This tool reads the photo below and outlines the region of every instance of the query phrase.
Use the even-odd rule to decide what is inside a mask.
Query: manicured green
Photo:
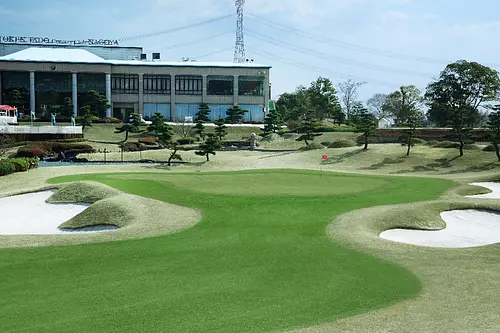
[[[277,170],[206,174],[122,174],[82,175],[57,178],[57,182],[84,180],[95,180],[129,193],[202,210],[203,220],[191,229],[175,234],[147,239],[66,247],[0,250],[2,279],[0,286],[2,317],[0,331],[37,332],[274,332],[326,322],[387,306],[418,294],[420,287],[418,279],[403,267],[345,248],[328,239],[324,228],[339,214],[364,207],[432,199],[437,197],[454,184],[450,181],[437,179],[343,175],[306,171]],[[366,184],[367,190],[361,193],[349,194],[349,182]],[[209,188],[219,186],[209,181],[209,177],[215,177],[228,194]],[[330,191],[335,184],[347,192],[324,195],[317,194]],[[258,186],[249,184],[249,174],[260,180]],[[290,185],[283,183],[283,175],[287,177]],[[244,195],[244,188],[249,188],[249,195]]]

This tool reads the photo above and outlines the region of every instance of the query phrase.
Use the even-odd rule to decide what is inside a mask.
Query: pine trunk
[[[363,150],[367,150],[368,148],[368,134],[365,134],[365,144]]]
[[[459,148],[460,152],[460,156],[462,156],[465,154],[463,153],[464,147],[464,143],[462,139],[460,139],[460,144]]]
[[[206,161],[209,162],[209,154],[206,154]]]
[[[408,150],[407,148],[407,152],[406,156],[409,156],[410,154],[412,140],[412,136],[410,135],[408,138],[407,146]]]
[[[500,148],[497,142],[496,144],[495,142],[494,147],[495,145],[496,155],[500,163]]]

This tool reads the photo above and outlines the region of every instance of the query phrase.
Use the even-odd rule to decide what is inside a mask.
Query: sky
[[[376,93],[389,93],[396,90],[402,85],[415,85],[423,91],[428,83],[435,79],[448,63],[462,59],[479,62],[500,71],[500,45],[497,41],[500,34],[500,0],[452,1],[428,0],[245,0],[244,34],[246,57],[257,63],[272,66],[271,74],[272,94],[274,98],[285,92],[293,92],[298,85],[306,86],[320,76],[330,78],[335,85],[348,79],[366,82],[359,90],[359,99],[366,100]],[[120,0],[73,2],[58,0],[2,0],[0,4],[0,35],[34,36],[61,39],[116,39],[141,36],[121,42],[122,46],[143,46],[146,53],[160,52],[163,60],[178,61],[185,57],[202,61],[233,61],[236,25],[236,9],[233,0]],[[186,28],[191,25],[213,19],[213,22]],[[147,35],[159,31],[167,32],[153,36]]]

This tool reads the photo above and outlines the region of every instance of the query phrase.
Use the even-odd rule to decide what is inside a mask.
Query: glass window
[[[170,94],[170,75],[144,75],[144,94]]]
[[[132,94],[137,94],[139,91],[139,76],[136,74],[129,75],[112,75],[112,86],[111,88],[113,93]]]
[[[234,79],[232,76],[207,76],[207,95],[233,95]]]
[[[78,93],[82,93],[86,94],[89,91],[93,90],[98,92],[101,94],[105,94],[106,89],[105,84],[105,74],[81,74],[79,73],[77,77]]]
[[[176,76],[175,80],[176,88],[176,95],[202,95],[202,76],[190,75],[188,76]]]
[[[2,92],[1,90],[3,104],[6,104],[18,107],[19,112],[24,113],[29,112],[30,105],[29,86],[29,72],[13,72],[4,71],[2,74]]]
[[[239,95],[258,96],[263,96],[264,94],[264,78],[262,77],[249,77],[241,76],[243,77],[239,77],[238,88],[239,86]]]

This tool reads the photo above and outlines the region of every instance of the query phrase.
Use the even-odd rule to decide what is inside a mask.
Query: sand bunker
[[[0,235],[40,235],[63,234],[82,232],[92,232],[113,230],[117,228],[113,226],[104,226],[88,227],[76,230],[58,229],[59,225],[69,220],[83,211],[90,205],[86,204],[49,204],[44,201],[56,192],[52,190],[1,198],[0,199]]]
[[[483,182],[479,183],[471,183],[470,185],[478,186],[486,188],[492,191],[491,193],[480,195],[467,196],[467,198],[474,198],[495,199],[499,199],[500,197],[500,183],[496,182]]]
[[[500,243],[500,214],[496,212],[472,210],[456,210],[441,213],[441,217],[446,223],[446,228],[439,231],[427,231],[417,230],[395,229],[386,231],[380,234],[381,238],[392,241],[416,245],[425,246],[447,248],[459,248],[476,247]]]

